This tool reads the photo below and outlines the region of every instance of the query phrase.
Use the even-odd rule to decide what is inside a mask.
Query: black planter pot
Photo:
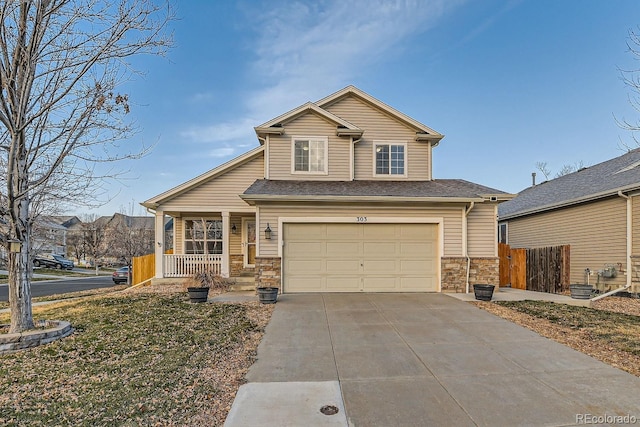
[[[206,302],[208,298],[209,288],[192,287],[187,288],[189,296],[190,302],[195,303],[201,303]]]
[[[476,284],[473,285],[475,297],[476,300],[487,301],[491,301],[493,292],[495,287],[494,285]]]
[[[278,292],[278,288],[274,287],[261,287],[257,289],[260,303],[265,304],[272,304],[276,303],[277,299]]]
[[[582,299],[586,300],[590,299],[593,288],[591,285],[579,284],[570,284],[570,290],[571,298],[576,299]]]

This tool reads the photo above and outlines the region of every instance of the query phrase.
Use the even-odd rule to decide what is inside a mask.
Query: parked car
[[[34,267],[46,267],[51,268],[72,270],[74,267],[74,263],[70,260],[61,255],[57,254],[45,254],[33,258],[33,263]]]
[[[112,275],[112,279],[115,284],[123,283],[127,283],[128,282],[129,274],[129,266],[124,266],[126,267],[122,267],[115,271]]]

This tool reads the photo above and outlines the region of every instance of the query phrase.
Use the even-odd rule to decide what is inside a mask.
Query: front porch
[[[254,282],[256,247],[256,221],[254,212],[166,212],[156,210],[156,220],[155,273],[151,284],[172,281],[179,281],[205,269],[227,278],[235,279],[240,282]],[[166,216],[172,217],[172,226],[165,228]]]

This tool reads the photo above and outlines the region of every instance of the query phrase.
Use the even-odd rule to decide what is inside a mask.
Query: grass
[[[524,313],[537,318],[544,319],[554,324],[577,332],[602,347],[640,357],[640,317],[632,315],[581,307],[537,301],[518,301],[516,302],[499,302],[498,304],[519,312]]]
[[[204,381],[199,368],[210,369],[230,362],[236,348],[260,329],[247,315],[247,306],[226,304],[189,304],[183,295],[121,294],[92,297],[39,307],[33,311],[36,318],[69,320],[77,331],[71,337],[31,350],[0,356],[0,425],[133,425],[191,425],[193,417],[209,410],[224,386],[220,381]],[[0,314],[0,323],[8,323],[8,314]]]

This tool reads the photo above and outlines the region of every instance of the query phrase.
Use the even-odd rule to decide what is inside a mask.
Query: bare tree
[[[84,249],[92,262],[93,262],[97,276],[99,269],[99,263],[102,258],[108,252],[108,237],[109,217],[99,217],[95,214],[85,215],[83,219],[82,230],[82,237]]]
[[[625,85],[629,88],[628,101],[634,110],[640,113],[640,67],[634,67],[629,69],[625,69],[619,68],[621,78]],[[627,42],[628,51],[630,52],[634,60],[640,60],[640,26],[635,30],[629,30],[629,36]],[[616,119],[617,124],[622,128],[631,132],[633,138],[636,144],[640,145],[640,141],[637,139],[636,132],[640,130],[640,119],[630,120],[624,118],[620,119]],[[629,150],[632,148],[621,142],[624,149]]]
[[[106,162],[135,157],[141,153],[140,149],[125,150],[117,144],[132,134],[134,127],[124,119],[130,108],[129,96],[117,92],[118,87],[133,75],[128,59],[139,54],[163,54],[171,44],[171,38],[163,35],[172,14],[169,4],[158,5],[151,0],[1,0],[0,8],[0,150],[3,154],[0,164],[6,190],[0,200],[8,231],[2,238],[8,249],[10,241],[20,242],[20,250],[9,255],[9,298],[11,314],[10,332],[20,332],[33,327],[30,284],[31,268],[29,260],[32,224],[39,210],[53,200],[65,202],[73,198],[89,198],[100,186],[107,174],[100,174],[95,169],[96,162]]]
[[[110,223],[109,230],[110,239],[109,242],[109,255],[122,260],[131,269],[133,258],[148,254],[153,253],[154,235],[155,231],[153,226],[154,222],[154,217],[148,217],[128,215],[122,213],[116,213],[112,218]]]
[[[542,162],[540,161],[535,164],[537,170],[541,172],[544,176],[546,180],[557,178],[578,171],[584,167],[583,161],[579,161],[572,164],[567,164],[563,165],[559,171],[551,178],[552,171],[547,167],[547,162]]]

